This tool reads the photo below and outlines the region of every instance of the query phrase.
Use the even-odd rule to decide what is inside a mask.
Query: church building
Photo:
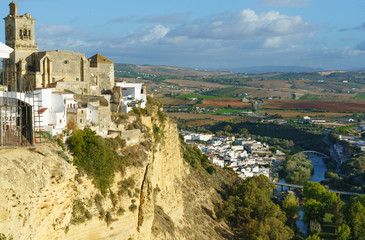
[[[38,52],[38,46],[35,40],[35,18],[32,18],[30,14],[18,15],[17,10],[17,5],[14,1],[9,4],[10,10],[9,15],[4,18],[5,22],[5,44],[14,49],[9,59],[4,59],[3,66],[3,73],[4,85],[8,86],[10,91],[30,92],[36,89],[54,88],[58,91],[63,91],[68,90],[76,94],[89,95],[99,95],[110,92],[114,85],[114,63],[110,60],[98,54],[86,59],[84,54],[71,51],[63,51],[59,50]]]

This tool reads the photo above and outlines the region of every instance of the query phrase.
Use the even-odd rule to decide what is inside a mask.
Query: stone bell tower
[[[35,41],[35,19],[31,17],[29,13],[22,15],[18,15],[17,10],[17,5],[13,0],[9,5],[10,10],[8,16],[4,18],[5,22],[5,44],[14,49],[14,50],[9,59],[4,60],[3,66],[4,74],[4,85],[8,85],[10,91],[23,91],[32,90],[33,80],[31,77],[27,76],[28,66],[27,62],[30,62],[31,54],[38,51],[38,47]]]

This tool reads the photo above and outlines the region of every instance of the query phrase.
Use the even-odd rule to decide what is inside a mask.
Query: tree
[[[309,232],[312,234],[319,235],[321,231],[321,224],[316,220],[311,220],[309,224]]]
[[[346,203],[344,212],[345,216],[346,223],[348,224],[352,231],[352,237],[355,239],[365,239],[365,196],[358,196],[351,198],[351,200],[350,201]]]
[[[327,191],[320,183],[311,182],[307,182],[304,187],[303,191],[303,195],[304,195],[306,199],[314,199],[320,202],[324,205],[326,211],[328,211],[334,214],[332,221],[337,224],[341,224],[343,216],[342,212],[342,208],[344,204],[341,200],[339,196],[335,193]]]
[[[349,226],[345,224],[341,224],[343,225],[339,226],[335,233],[336,235],[336,240],[349,240],[351,237],[351,230]]]
[[[300,209],[299,205],[299,201],[298,198],[296,198],[294,194],[290,193],[283,201],[282,203],[283,207],[284,212],[285,211],[288,221],[289,225],[292,229],[294,227],[295,221],[298,217],[299,216],[298,214]]]
[[[324,200],[323,199],[323,197],[326,193],[326,190],[323,185],[319,184],[321,183],[312,182],[308,181],[310,182],[306,182],[306,183],[303,190],[303,194],[306,199],[314,199],[320,201]]]
[[[226,125],[223,129],[224,131],[230,133],[232,131],[232,127],[230,125]]]
[[[322,240],[318,235],[314,234],[309,236],[305,239],[308,240]]]
[[[304,205],[304,220],[309,226],[310,221],[316,220],[321,223],[325,214],[325,209],[324,204],[314,199],[309,199],[308,201],[307,199]]]
[[[278,205],[274,204],[271,200],[272,191],[275,187],[266,176],[261,175],[243,181],[240,183],[234,184],[228,192],[227,200],[223,204],[216,207],[215,210],[217,217],[225,219],[231,227],[237,239],[275,239],[280,240],[291,239],[294,235],[292,230],[287,226],[285,224],[286,219],[285,214]]]
[[[306,155],[302,153],[301,153],[296,154],[291,156],[288,156],[284,162],[284,175],[286,175],[285,180],[296,183],[299,182],[305,182],[309,180],[311,176],[311,171],[313,167],[311,162]],[[283,143],[284,146],[288,146],[291,145],[290,141],[285,140]]]

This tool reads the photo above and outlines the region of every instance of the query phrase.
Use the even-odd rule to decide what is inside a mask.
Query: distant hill
[[[235,72],[241,72],[254,74],[269,73],[280,73],[299,72],[315,72],[324,71],[324,69],[318,68],[313,68],[297,66],[258,66],[256,67],[246,67],[230,69],[226,69],[224,70]]]
[[[292,66],[273,66],[246,68],[241,69],[241,71],[233,71],[234,69],[224,71],[208,70],[203,70],[195,68],[189,68],[170,66],[157,66],[145,65],[123,64],[115,64],[115,77],[124,78],[139,78],[153,81],[158,83],[167,79],[180,79],[218,83],[227,85],[244,86],[250,86],[252,80],[259,79],[264,79],[301,80],[307,79],[314,80],[337,81],[348,81],[362,83],[365,79],[365,71],[338,71]],[[356,88],[359,86],[352,86],[352,88]]]

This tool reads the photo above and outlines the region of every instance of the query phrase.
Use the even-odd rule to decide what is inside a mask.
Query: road
[[[329,134],[329,132],[327,132],[324,138],[323,137],[323,141],[330,147],[330,154],[332,158],[336,160],[337,164],[336,171],[337,174],[342,175],[340,172],[340,167],[342,163],[341,158],[338,154],[333,144],[331,144],[328,138]]]
[[[263,105],[263,100],[259,99],[257,101],[256,99],[254,103],[253,103],[255,111],[253,114],[255,117],[260,118],[266,118],[268,117],[264,115],[259,112],[259,107],[262,103]]]

